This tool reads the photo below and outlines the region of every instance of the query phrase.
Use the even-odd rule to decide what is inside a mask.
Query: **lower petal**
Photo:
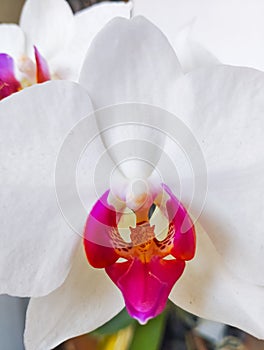
[[[62,286],[55,291],[44,297],[31,299],[28,310],[27,315],[25,335],[25,344],[27,350],[43,350],[52,349],[64,341],[79,335],[92,331],[111,319],[124,307],[124,304],[121,295],[117,289],[109,279],[103,270],[93,269],[87,263],[82,245],[76,255],[73,266],[67,278]]]
[[[249,283],[237,277],[230,272],[223,263],[221,258],[203,228],[197,224],[196,226],[197,240],[197,250],[194,259],[188,263],[182,277],[173,288],[170,297],[171,300],[180,307],[192,313],[204,318],[231,325],[247,332],[258,338],[264,339],[264,326],[263,322],[264,306],[264,287]]]

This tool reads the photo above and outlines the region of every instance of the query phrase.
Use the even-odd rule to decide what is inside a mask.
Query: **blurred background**
[[[198,318],[178,308],[168,301],[168,305],[164,313],[144,326],[140,326],[135,320],[132,320],[124,310],[112,320],[99,329],[89,334],[69,340],[56,348],[56,350],[215,350],[264,350],[264,343],[241,331],[232,327]],[[14,298],[7,296],[0,296],[0,350],[24,350],[23,343],[23,335],[26,307],[29,300],[20,298]],[[5,23],[14,23],[18,22],[24,0],[0,0],[0,22]],[[101,1],[91,0],[67,0],[74,12],[75,12]]]

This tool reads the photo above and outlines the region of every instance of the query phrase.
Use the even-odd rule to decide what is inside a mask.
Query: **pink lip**
[[[131,228],[131,242],[125,242],[119,234],[117,224],[119,215],[107,201],[109,191],[105,192],[103,196],[97,201],[88,217],[84,233],[84,246],[89,263],[96,268],[105,268],[106,272],[122,293],[129,314],[143,324],[163,311],[172,288],[184,271],[186,261],[192,259],[195,253],[195,230],[192,222],[186,210],[173,194],[167,186],[163,185],[163,189],[170,196],[166,203],[166,212],[169,222],[168,236],[161,241],[157,240],[154,234],[154,227],[149,225],[149,221],[137,223],[136,228]],[[117,258],[124,258],[125,262],[119,262]],[[140,241],[139,237],[143,237],[143,242]],[[170,255],[170,259],[165,258]]]
[[[118,287],[122,293],[125,301],[128,313],[134,318],[138,320],[141,324],[145,324],[149,319],[153,318],[162,312],[165,307],[170,292],[173,286],[183,273],[185,265],[185,262],[181,260],[164,260],[153,257],[153,258],[150,262],[145,264],[137,259],[122,263],[116,263],[110,266],[106,267],[106,271],[112,280]]]

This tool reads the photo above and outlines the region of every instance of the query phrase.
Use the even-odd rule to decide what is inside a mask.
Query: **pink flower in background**
[[[163,310],[168,296],[177,305],[199,316],[236,326],[260,338],[264,338],[263,317],[264,308],[263,247],[263,152],[264,74],[256,70],[219,65],[202,68],[184,75],[175,52],[159,29],[142,17],[136,17],[132,20],[114,19],[99,32],[89,49],[80,76],[80,84],[64,81],[50,81],[24,90],[1,102],[0,109],[1,183],[0,212],[1,218],[0,293],[31,297],[27,315],[25,341],[27,350],[47,350],[70,338],[93,330],[113,317],[126,305],[131,315],[143,323]]]
[[[13,24],[0,24],[0,99],[2,99],[10,94],[33,84],[44,82],[50,79],[65,79],[74,81],[78,80],[79,72],[87,50],[92,40],[98,31],[111,19],[116,16],[123,16],[129,18],[130,12],[130,4],[120,3],[103,3],[79,12],[74,16],[68,4],[65,0],[27,0],[22,11],[20,22],[20,26]]]

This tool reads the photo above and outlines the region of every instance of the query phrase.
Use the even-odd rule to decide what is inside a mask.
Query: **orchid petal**
[[[169,102],[173,99],[172,89],[177,79],[182,75],[177,58],[167,40],[160,30],[143,17],[136,17],[131,20],[120,18],[114,19],[104,27],[104,28],[96,37],[89,49],[80,77],[80,82],[88,91],[94,103],[95,109],[123,102],[132,102],[154,104],[165,108]]]
[[[0,100],[10,95],[15,92],[20,91],[21,87],[20,83],[16,80],[14,73],[14,63],[13,58],[6,54],[0,54]]]
[[[19,26],[14,24],[0,24],[0,39],[1,37],[0,46],[0,53],[5,53],[9,55],[15,59],[17,59],[25,53],[25,37],[23,32]]]
[[[50,80],[50,74],[48,65],[46,61],[41,55],[36,47],[34,47],[35,56],[36,62],[36,79],[37,83],[42,83],[46,81]]]
[[[82,247],[80,247],[72,268],[66,280],[62,286],[47,296],[30,300],[27,316],[25,335],[25,343],[27,350],[45,350],[53,348],[68,339],[91,331],[100,326],[112,318],[125,306],[121,294],[103,270],[93,269],[88,264]]]
[[[192,38],[193,24],[192,25],[188,25],[181,29],[175,39],[174,44],[174,48],[177,56],[180,62],[182,68],[184,72],[188,72],[194,69],[207,66],[219,64],[219,60],[210,52],[207,50],[200,44]]]
[[[109,193],[108,190],[96,203],[90,213],[87,220],[85,228],[84,239],[84,244],[86,253],[89,263],[93,266],[97,268],[102,268],[112,264],[119,258],[115,251],[113,247],[111,246],[110,231],[117,226],[116,217],[116,213],[114,209],[110,207],[107,201]]]
[[[264,60],[263,39],[264,25],[263,21],[264,3],[260,0],[243,0],[243,7],[240,0],[204,0],[200,2],[193,0],[166,0],[166,6],[164,6],[164,2],[160,0],[153,0],[150,7],[148,0],[134,0],[134,14],[146,16],[163,31],[171,43],[173,47],[177,48],[177,33],[186,25],[195,20],[192,33],[192,39],[205,48],[221,61],[226,64],[248,66],[259,69],[264,70]]]
[[[131,20],[127,20],[119,18],[111,21],[97,36],[91,45],[81,73],[80,82],[88,91],[96,108],[127,102],[147,103],[165,107],[172,104],[174,100],[173,90],[176,80],[182,75],[177,58],[174,52],[161,32],[147,20],[142,17],[138,17]],[[151,120],[160,118],[159,113],[153,108],[150,115],[147,111],[147,107],[137,105],[117,108],[108,108],[107,113],[98,111],[98,124],[101,131],[108,128],[109,132],[102,135],[105,145],[115,162],[119,165],[125,176],[132,178],[136,176],[145,178],[150,174],[158,159],[164,142],[164,135],[151,127]],[[149,139],[156,140],[150,144],[144,141]],[[140,115],[138,123],[135,119],[137,114]],[[130,156],[132,162],[126,162]],[[142,125],[148,120],[147,126]],[[123,118],[120,110],[123,108]],[[120,126],[116,125],[118,119]],[[104,118],[99,115],[104,113]],[[108,46],[110,50],[105,50]]]
[[[173,247],[171,253],[175,258],[183,260],[190,260],[194,257],[195,253],[195,247],[196,243],[194,226],[186,210],[182,205],[177,199],[168,187],[164,185],[163,186],[170,197],[166,204],[166,208],[168,213],[168,220],[173,223],[175,231],[173,241]]]
[[[197,226],[197,250],[195,258],[187,264],[183,275],[175,285],[170,296],[172,301],[184,309],[201,317],[227,324],[232,325],[249,333],[258,338],[264,338],[263,314],[264,310],[264,291],[263,287],[244,282],[229,271],[223,263],[223,259],[218,253],[207,234],[201,226]],[[246,265],[244,258],[244,266]]]
[[[2,101],[0,113],[1,133],[1,196],[0,203],[1,227],[0,243],[1,247],[0,266],[0,289],[2,293],[24,296],[38,296],[43,295],[58,287],[64,280],[70,269],[72,258],[81,239],[70,227],[63,216],[57,201],[54,183],[54,177],[56,161],[62,142],[67,134],[76,123],[91,112],[92,108],[89,97],[84,89],[74,83],[58,81],[54,81],[28,88]],[[67,195],[67,177],[61,169],[62,175],[58,184]],[[65,204],[74,212],[75,201],[69,196],[65,200]],[[82,232],[86,219],[84,210],[84,216],[79,221],[78,229]],[[94,134],[95,122],[90,118],[89,126],[90,134]],[[60,188],[56,187],[57,195]]]
[[[71,39],[73,24],[73,15],[70,7],[66,1],[62,0],[27,0],[23,8],[20,20],[20,25],[22,29],[26,34],[27,40],[27,51],[30,56],[33,56],[33,46],[35,45],[46,59],[50,59],[56,55],[58,51],[62,50],[68,43]]]
[[[203,152],[208,171],[208,193],[204,203],[200,203],[194,205],[205,205],[199,219],[216,248],[222,258],[222,262],[236,275],[245,280],[257,284],[264,285],[264,277],[263,273],[264,265],[263,253],[264,241],[262,221],[264,217],[263,206],[263,163],[264,159],[262,130],[264,129],[264,74],[258,71],[247,68],[219,67],[204,69],[188,74],[180,83],[175,91],[175,99],[177,103],[175,107],[175,114],[183,119],[195,136]],[[164,149],[166,156],[175,157],[174,151],[167,144]],[[173,189],[173,184],[175,180],[171,177],[166,183]],[[160,160],[163,165],[163,171],[167,174],[166,164]],[[199,179],[199,174],[194,179],[197,186]],[[182,203],[188,208],[186,202],[187,198]],[[157,168],[162,166],[158,163]]]
[[[83,51],[83,55],[85,55],[88,46],[82,48],[84,42],[90,44],[96,35],[109,21],[115,17],[119,17],[130,18],[130,13],[132,5],[131,3],[118,2],[114,3],[108,2],[103,2],[94,5],[86,9],[82,10],[78,12],[74,15],[74,20],[75,40],[71,43]]]
[[[131,4],[119,2],[117,3],[104,2],[97,4],[76,13],[73,18],[74,32],[71,41],[63,52],[61,51],[49,61],[49,63],[56,75],[64,79],[69,79],[77,81],[79,77],[81,68],[88,48],[96,35],[108,21],[115,17],[120,17],[129,18],[130,14]]]

